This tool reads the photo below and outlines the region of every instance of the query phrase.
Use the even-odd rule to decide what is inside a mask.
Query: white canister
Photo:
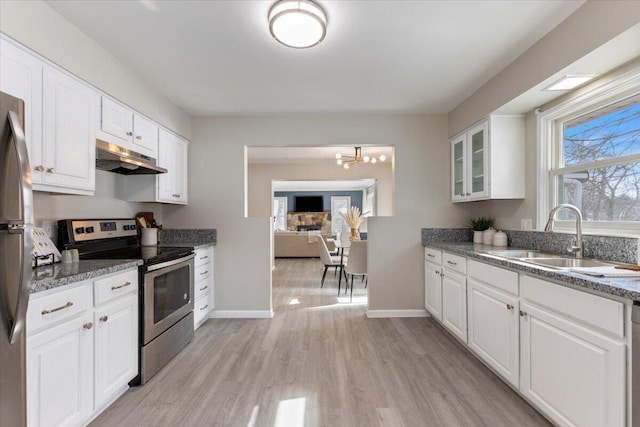
[[[475,243],[482,244],[483,242],[483,231],[474,231],[473,234],[473,242]]]
[[[156,246],[158,243],[158,228],[142,228],[141,230],[142,234],[141,239],[141,246]]]
[[[490,228],[484,231],[483,234],[483,244],[488,245],[492,245],[493,241],[493,237],[496,232],[496,230],[491,227]]]
[[[493,236],[493,246],[505,247],[508,246],[508,238],[506,234],[502,231],[497,231]]]

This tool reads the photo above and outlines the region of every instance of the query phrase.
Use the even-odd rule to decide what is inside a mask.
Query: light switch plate
[[[531,230],[532,228],[532,219],[528,218],[526,219],[521,219],[521,230]]]

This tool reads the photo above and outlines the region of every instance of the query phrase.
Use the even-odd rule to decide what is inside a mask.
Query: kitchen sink
[[[554,257],[552,258],[521,258],[520,261],[553,268],[562,268],[589,267],[611,266],[617,264],[590,259],[581,259],[561,257]]]
[[[501,257],[519,259],[547,258],[554,258],[559,256],[559,255],[537,251],[538,250],[499,250],[497,251],[487,251],[488,254]]]

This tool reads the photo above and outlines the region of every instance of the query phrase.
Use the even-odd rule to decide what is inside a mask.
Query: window
[[[287,231],[287,218],[288,206],[287,197],[273,197],[273,209],[274,227],[274,231]]]
[[[541,135],[539,148],[540,172],[547,175],[539,178],[540,190],[538,198],[539,229],[545,221],[552,207],[562,203],[567,203],[577,206],[583,214],[585,229],[595,232],[617,230],[622,233],[640,229],[640,77],[636,70],[634,78],[602,87],[559,105],[543,115],[539,122]],[[562,228],[562,220],[571,220],[566,225],[573,228],[572,214],[563,209],[556,216]]]

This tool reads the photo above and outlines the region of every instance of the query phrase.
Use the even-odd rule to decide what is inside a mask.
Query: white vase
[[[482,244],[483,242],[483,231],[474,231],[473,236],[473,242],[475,243]]]

